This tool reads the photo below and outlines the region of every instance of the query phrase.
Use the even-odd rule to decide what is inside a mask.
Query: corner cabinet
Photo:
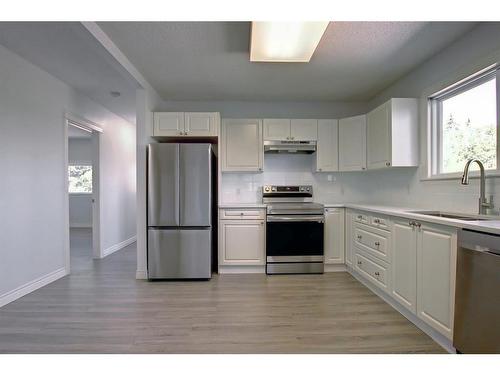
[[[419,162],[418,153],[418,99],[410,98],[394,98],[376,108],[367,114],[367,169],[377,169],[391,167],[417,167]]]
[[[324,259],[325,264],[343,264],[345,259],[344,226],[344,208],[326,208],[325,211]]]
[[[318,120],[318,137],[316,155],[316,172],[334,172],[339,170],[339,151],[338,147],[339,143],[338,134],[338,120],[330,120]]]
[[[263,169],[263,151],[262,128],[262,121],[257,119],[224,119],[222,123],[221,132],[221,140],[222,172],[261,172]]]
[[[218,112],[155,112],[153,115],[153,136],[158,137],[183,137],[187,136],[196,137],[214,137],[218,135],[218,131],[220,120],[220,116]]]
[[[339,171],[355,171],[366,170],[366,115],[361,115],[338,120],[339,130]]]

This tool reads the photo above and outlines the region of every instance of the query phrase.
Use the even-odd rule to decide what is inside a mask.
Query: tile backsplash
[[[471,179],[471,184],[463,187],[458,180],[428,181],[420,181],[420,176],[417,168],[405,168],[356,172],[315,173],[315,155],[266,154],[264,162],[264,173],[222,173],[221,203],[260,203],[262,198],[262,186],[269,184],[279,185],[308,184],[312,185],[314,190],[314,200],[323,203],[364,203],[432,209],[475,213],[477,208],[479,194],[478,179]],[[486,183],[487,195],[493,195],[496,209],[500,207],[500,178],[489,178]]]

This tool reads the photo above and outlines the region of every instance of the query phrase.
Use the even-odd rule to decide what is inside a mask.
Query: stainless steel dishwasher
[[[500,353],[500,235],[490,234],[464,229],[458,232],[458,247],[456,285],[454,329],[453,346],[461,353]]]

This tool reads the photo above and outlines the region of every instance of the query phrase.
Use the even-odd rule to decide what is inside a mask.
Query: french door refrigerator
[[[212,227],[212,152],[211,144],[176,143],[157,143],[148,145],[148,279],[211,279]]]

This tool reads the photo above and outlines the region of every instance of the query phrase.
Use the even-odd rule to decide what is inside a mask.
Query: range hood
[[[264,153],[278,153],[301,154],[310,154],[316,152],[316,141],[281,141],[264,141]]]

